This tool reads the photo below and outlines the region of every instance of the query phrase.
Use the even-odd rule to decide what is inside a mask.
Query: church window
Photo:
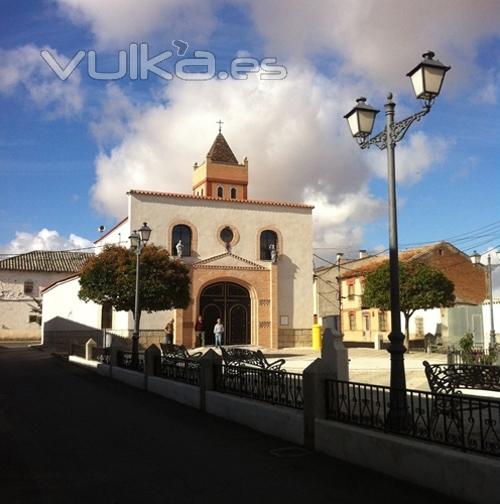
[[[234,233],[233,232],[229,226],[225,226],[220,233],[220,237],[222,241],[228,245],[232,242],[234,237]]]
[[[26,280],[24,283],[24,292],[25,294],[29,294],[33,293],[34,286],[34,282],[31,280]]]
[[[222,186],[219,186],[217,190],[217,195],[219,198],[223,198],[224,196],[224,190]]]
[[[235,187],[231,188],[231,199],[236,199],[237,195],[237,191]]]
[[[278,250],[278,238],[276,232],[269,230],[264,230],[260,235],[260,260],[271,260],[271,247],[272,245],[277,252]]]
[[[183,245],[182,256],[191,256],[191,250],[192,232],[190,227],[182,224],[174,226],[172,231],[171,248],[171,256],[178,256],[176,246],[180,239]]]

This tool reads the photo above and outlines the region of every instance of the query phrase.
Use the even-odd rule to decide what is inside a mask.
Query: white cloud
[[[268,42],[268,50],[282,57],[286,54],[300,59],[314,54],[335,54],[342,63],[344,71],[365,77],[380,85],[389,86],[392,90],[400,88],[410,90],[405,75],[427,49],[432,49],[442,62],[454,66],[446,84],[449,89],[464,77],[476,77],[474,59],[480,42],[488,37],[500,35],[500,11],[497,0],[439,0],[422,0],[418,2],[395,0],[317,0],[313,2],[306,0],[238,0],[249,7],[256,28]]]
[[[79,71],[75,70],[66,81],[61,81],[42,58],[39,51],[46,49],[60,62],[66,66],[68,59],[49,47],[40,48],[32,44],[8,50],[0,49],[0,94],[10,94],[20,87],[24,87],[31,101],[38,109],[43,110],[51,117],[71,117],[82,109],[84,100],[82,90],[80,86],[81,79]]]
[[[481,255],[481,262],[484,266],[488,264],[488,254],[491,258],[492,270],[492,283],[493,297],[495,298],[500,297],[500,249],[496,250],[491,250]]]
[[[187,193],[191,191],[192,164],[203,161],[217,132],[215,121],[221,117],[225,121],[224,134],[239,160],[248,155],[250,170],[249,196],[253,198],[299,201],[305,199],[333,207],[334,215],[330,225],[341,229],[357,226],[378,208],[378,204],[365,188],[369,172],[341,117],[348,100],[345,90],[333,81],[317,75],[311,69],[290,67],[287,79],[280,81],[262,81],[255,74],[245,81],[172,82],[165,90],[165,104],[147,108],[131,120],[122,142],[108,154],[102,152],[96,160],[97,180],[93,189],[93,202],[98,209],[119,218],[126,213],[126,191],[130,189],[151,189]],[[360,244],[361,236],[358,230],[351,238]]]
[[[428,171],[444,160],[450,146],[450,142],[438,137],[431,137],[421,131],[415,133],[410,135],[408,139],[399,144],[395,154],[396,158],[396,180],[401,183],[412,184],[418,182],[424,175]],[[387,178],[387,152],[376,149],[371,149],[372,170],[378,177]]]
[[[55,230],[50,230],[45,228],[36,233],[32,233],[16,231],[16,237],[6,245],[0,246],[0,252],[4,254],[18,254],[36,250],[68,250],[92,247],[92,242],[82,237],[71,233],[67,238],[61,235]]]
[[[168,40],[180,38],[190,43],[202,40],[211,33],[214,27],[214,22],[212,2],[204,0],[143,0],[139,2],[135,0],[56,0],[62,12],[77,24],[89,25],[100,47],[114,47],[127,45],[132,42],[143,42],[153,33],[159,33]]]

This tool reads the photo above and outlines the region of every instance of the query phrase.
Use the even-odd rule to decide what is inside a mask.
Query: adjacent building
[[[58,251],[34,251],[12,256],[0,261],[0,339],[4,338],[15,339],[39,339],[41,335],[40,325],[41,321],[41,292],[44,288],[57,281],[79,272],[82,266],[91,254],[80,252]]]
[[[437,308],[430,310],[417,310],[410,320],[410,340],[423,340],[426,333],[430,333],[438,336],[444,345],[454,345],[467,332],[473,333],[477,343],[483,343],[482,304],[487,295],[487,275],[485,267],[479,264],[473,264],[469,256],[447,242],[440,242],[429,245],[400,252],[399,258],[401,262],[420,261],[441,271],[455,284],[456,305],[451,308]],[[320,319],[341,314],[340,325],[346,342],[354,342],[377,347],[380,343],[388,341],[387,337],[391,330],[390,312],[363,305],[364,277],[389,259],[384,255],[368,257],[362,250],[359,259],[346,261],[340,260],[338,264],[315,270],[315,279]]]

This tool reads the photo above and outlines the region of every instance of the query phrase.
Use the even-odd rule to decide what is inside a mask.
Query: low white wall
[[[145,389],[145,375],[139,372],[121,368],[116,366],[112,366],[111,371],[111,376],[112,378],[123,382],[127,384],[141,389]]]
[[[187,405],[194,408],[200,408],[200,389],[199,387],[175,381],[153,376],[149,376],[147,382],[147,390],[153,393],[158,394],[164,397]]]
[[[412,483],[427,487],[456,498],[479,504],[499,502],[500,490],[498,479],[500,472],[500,461],[488,457],[471,454],[421,441],[392,435],[327,420],[317,419],[315,425],[315,449],[333,457],[375,470]]]
[[[274,405],[211,391],[206,391],[206,412],[245,425],[251,428],[286,440],[298,444],[303,444],[304,438],[303,411]]]
[[[73,355],[69,355],[69,361],[82,366],[94,369],[99,375],[110,377],[111,375],[111,366],[92,360],[87,360],[84,358]]]

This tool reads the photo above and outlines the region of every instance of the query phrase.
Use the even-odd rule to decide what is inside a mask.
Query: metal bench
[[[269,363],[263,353],[259,350],[252,350],[233,347],[228,348],[221,347],[223,362],[227,367],[250,368],[254,368],[271,371],[285,371],[280,368],[287,362],[283,359],[279,359],[273,362]]]
[[[467,364],[430,364],[426,361],[423,361],[425,372],[429,386],[432,392],[443,394],[462,394],[462,389],[473,389],[500,392],[500,367],[496,366]]]
[[[197,352],[190,354],[184,345],[166,344],[160,344],[161,349],[163,357],[167,358],[178,359],[192,359],[201,357],[203,354],[203,352]]]

